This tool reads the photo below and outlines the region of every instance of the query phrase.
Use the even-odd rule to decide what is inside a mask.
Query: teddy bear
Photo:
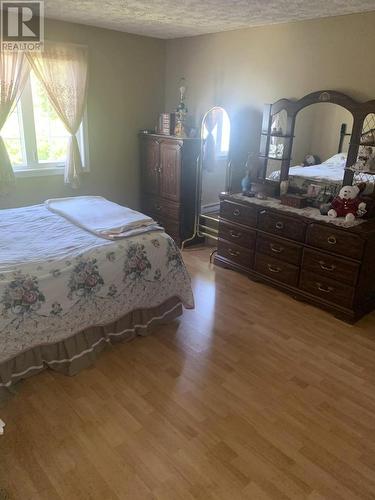
[[[358,186],[345,186],[341,188],[338,196],[335,197],[331,204],[331,208],[328,212],[328,216],[333,218],[340,217],[345,217],[345,222],[352,222],[357,217],[363,216],[366,212],[366,203],[362,202],[358,196],[361,191]]]

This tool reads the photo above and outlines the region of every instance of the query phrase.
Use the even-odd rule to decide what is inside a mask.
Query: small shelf
[[[259,155],[260,158],[271,160],[282,161],[291,161],[291,158],[278,157],[274,156],[266,155]]]
[[[264,132],[261,132],[262,137],[263,136],[266,136],[278,138],[285,139],[293,138],[295,136],[290,135],[276,134]]]
[[[350,168],[352,167],[346,167],[345,170],[348,171],[359,174],[371,175],[375,175],[375,171],[366,171]]]
[[[375,143],[370,143],[372,144],[361,142],[357,143],[355,142],[351,142],[350,145],[359,146],[371,147],[375,147]]]

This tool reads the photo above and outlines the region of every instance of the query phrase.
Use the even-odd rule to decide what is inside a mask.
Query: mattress
[[[56,353],[56,362],[63,358],[67,364],[81,355],[82,343],[72,343],[74,336],[96,327],[106,327],[126,318],[127,330],[132,329],[129,318],[135,314],[138,327],[142,328],[142,313],[148,325],[152,322],[153,316],[149,311],[154,311],[157,319],[182,305],[189,309],[194,306],[190,280],[179,251],[172,239],[162,231],[153,231],[115,241],[106,240],[81,229],[60,216],[50,212],[43,204],[34,206],[0,211],[0,388],[9,388],[13,382],[25,376],[43,363],[51,366],[54,360],[49,353],[48,360],[44,360],[41,348],[61,346],[60,353]],[[91,350],[90,337],[86,337],[84,351]],[[111,333],[107,328],[100,335],[110,337]]]
[[[340,154],[335,155],[324,162],[316,165],[303,167],[304,166],[294,166],[289,168],[289,180],[294,185],[301,186],[308,178],[312,183],[325,184],[323,183],[332,184],[341,184],[344,176],[344,171],[347,159],[347,154],[340,153]],[[269,175],[270,180],[279,180],[280,176],[280,171],[275,171]]]

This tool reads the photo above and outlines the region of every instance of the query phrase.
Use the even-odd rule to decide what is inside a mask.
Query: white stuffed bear
[[[363,216],[366,212],[366,203],[360,201],[358,197],[360,190],[357,186],[344,186],[340,191],[339,195],[333,200],[331,204],[331,208],[328,212],[328,216],[333,218],[338,217],[345,217],[346,222],[350,222],[354,221],[355,217],[359,217]]]

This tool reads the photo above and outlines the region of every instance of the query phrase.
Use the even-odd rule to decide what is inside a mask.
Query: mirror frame
[[[201,143],[200,148],[200,154],[197,160],[196,185],[196,202],[195,213],[194,232],[192,236],[182,242],[181,248],[183,249],[186,243],[192,241],[196,238],[210,238],[216,241],[218,240],[218,229],[209,227],[199,222],[202,215],[201,211],[203,162],[203,150],[204,146],[203,129],[203,125],[207,116],[215,109],[219,109],[224,111],[228,117],[230,122],[230,131],[229,146],[226,169],[225,184],[225,192],[230,192],[232,180],[231,158],[232,136],[232,122],[230,114],[228,112],[223,106],[215,105],[205,112],[200,123],[200,139]],[[203,214],[204,218],[218,224],[219,222],[219,216],[217,217],[210,216]],[[218,192],[218,206],[220,202]],[[210,262],[211,260],[212,254],[210,257]]]
[[[221,110],[226,114],[230,122],[230,130],[229,147],[227,159],[225,182],[225,192],[228,192],[230,181],[230,167],[231,145],[231,139],[232,125],[229,113],[227,111],[223,106],[215,105],[208,110],[204,115],[201,121],[200,133],[201,143],[201,148],[199,164],[198,180],[199,188],[197,200],[197,237],[207,237],[218,241],[218,229],[210,227],[200,221],[201,217],[207,220],[215,223],[219,223],[219,216],[215,217],[207,214],[202,214],[201,208],[203,180],[203,167],[204,145],[204,139],[203,135],[204,133],[203,126],[207,117],[211,113],[215,110]],[[218,194],[218,205],[219,203],[219,193]]]
[[[267,137],[265,144],[261,146],[259,155],[260,161],[257,178],[261,181],[276,184],[288,179],[291,160],[296,119],[298,112],[310,105],[325,102],[336,104],[343,107],[353,115],[353,123],[347,159],[346,167],[353,165],[357,159],[361,138],[364,120],[369,113],[375,113],[375,99],[361,103],[353,99],[344,93],[328,90],[323,90],[311,93],[298,100],[292,100],[283,98],[270,105],[265,105],[263,117],[262,130],[262,135]],[[280,179],[278,182],[265,179],[266,168],[268,159],[267,156],[270,141],[273,116],[283,110],[287,111],[287,125],[284,137],[289,139],[284,150],[285,157],[281,160]],[[343,178],[343,185],[351,185],[354,177],[354,172],[346,169]],[[259,175],[261,170],[262,176]]]

